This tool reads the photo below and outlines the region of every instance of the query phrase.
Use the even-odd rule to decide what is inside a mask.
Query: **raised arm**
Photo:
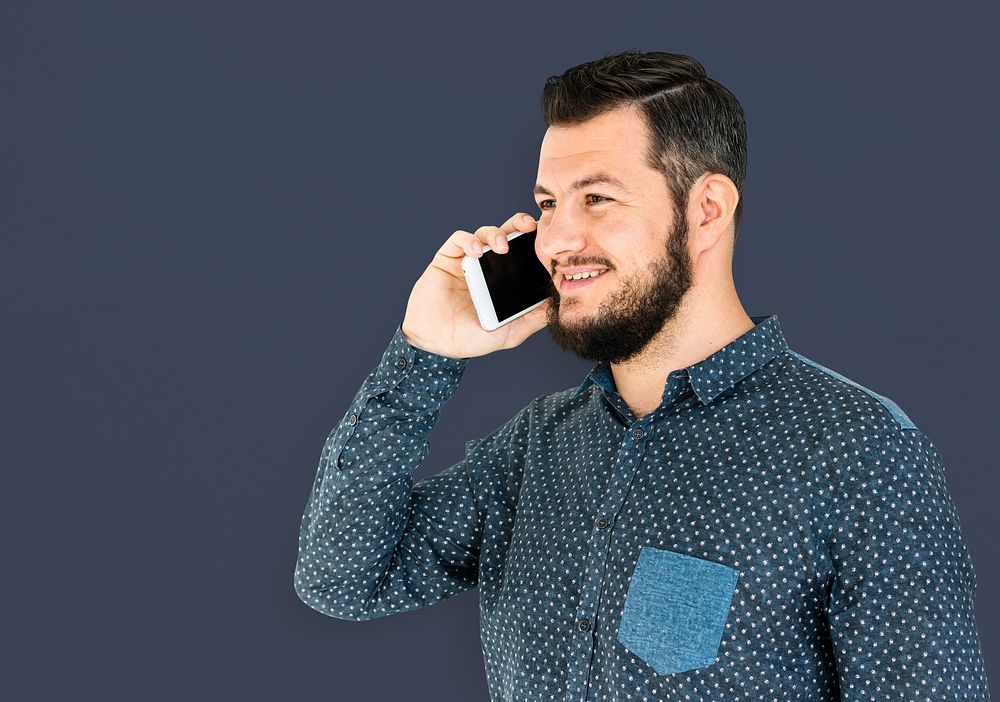
[[[342,419],[326,441],[314,485],[302,519],[294,581],[297,594],[309,606],[325,614],[343,619],[364,620],[425,606],[471,588],[477,583],[479,550],[484,519],[481,503],[492,499],[478,494],[468,469],[506,471],[509,465],[508,449],[517,430],[520,413],[483,440],[467,443],[466,458],[447,469],[413,485],[412,473],[429,452],[428,436],[437,420],[441,406],[452,396],[464,371],[466,361],[435,355],[410,346],[398,328],[377,367],[366,379]]]
[[[508,481],[484,480],[492,492],[480,496],[470,470],[506,472],[514,464],[509,447],[522,428],[517,423],[524,410],[483,440],[467,443],[466,459],[414,485],[412,474],[429,452],[428,438],[443,405],[454,393],[469,358],[516,346],[545,325],[545,305],[490,333],[481,328],[461,271],[461,258],[483,254],[483,244],[491,245],[518,230],[534,229],[534,222],[518,213],[500,227],[482,227],[474,234],[457,230],[441,247],[411,292],[405,317],[376,368],[368,375],[340,422],[327,438],[301,524],[294,582],[296,592],[305,603],[324,614],[345,619],[368,619],[427,605],[471,588],[477,582],[479,554],[485,519],[493,503],[510,509],[511,497],[492,494]]]

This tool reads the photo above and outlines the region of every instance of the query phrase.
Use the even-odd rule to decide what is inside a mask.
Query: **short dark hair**
[[[638,107],[652,136],[646,156],[649,165],[663,174],[673,198],[675,210],[683,215],[688,195],[697,178],[707,172],[722,173],[732,180],[741,196],[734,213],[734,240],[739,227],[743,205],[742,192],[746,169],[747,136],[744,113],[739,101],[728,89],[709,77],[701,63],[687,55],[662,52],[640,52],[631,50],[578,65],[546,80],[542,97],[544,122],[548,126],[567,126],[581,123],[610,110],[630,106]]]

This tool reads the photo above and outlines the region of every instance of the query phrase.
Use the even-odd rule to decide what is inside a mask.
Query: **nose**
[[[535,243],[536,257],[551,271],[554,262],[565,263],[567,257],[577,253],[587,247],[587,238],[585,224],[571,216],[557,214],[553,212],[550,216],[539,218]]]

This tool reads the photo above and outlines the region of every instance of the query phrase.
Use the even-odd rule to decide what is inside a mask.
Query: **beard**
[[[692,263],[687,248],[688,226],[685,214],[675,212],[673,229],[668,233],[666,250],[650,267],[654,275],[651,280],[638,271],[632,276],[621,280],[619,289],[609,293],[595,314],[572,322],[564,322],[560,316],[560,295],[551,277],[549,281],[551,301],[548,309],[546,325],[557,345],[589,361],[619,364],[637,357],[668,321],[674,317],[684,296],[692,284]],[[593,261],[569,261],[570,265],[607,264]],[[576,299],[569,304],[580,304]]]

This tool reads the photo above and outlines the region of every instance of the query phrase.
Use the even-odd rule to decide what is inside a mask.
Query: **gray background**
[[[690,53],[743,102],[749,129],[749,168],[734,277],[749,314],[778,314],[792,348],[895,400],[940,448],[978,578],[977,620],[991,679],[997,679],[996,436],[996,177],[995,18],[983,3],[956,3],[932,12],[906,4],[779,5],[630,3],[372,5],[365,9],[328,3],[174,2],[3,3],[0,8],[0,259],[2,322],[4,696],[8,699],[207,700],[486,700],[475,591],[418,611],[358,624],[324,617],[297,600],[292,583],[299,524],[324,441],[401,321],[410,289],[447,235],[535,209],[531,194],[541,137],[540,94],[545,78],[581,62],[629,48]],[[459,460],[465,440],[487,434],[535,396],[577,385],[590,365],[562,351],[542,332],[516,349],[475,360],[432,434],[432,450],[417,479]]]

